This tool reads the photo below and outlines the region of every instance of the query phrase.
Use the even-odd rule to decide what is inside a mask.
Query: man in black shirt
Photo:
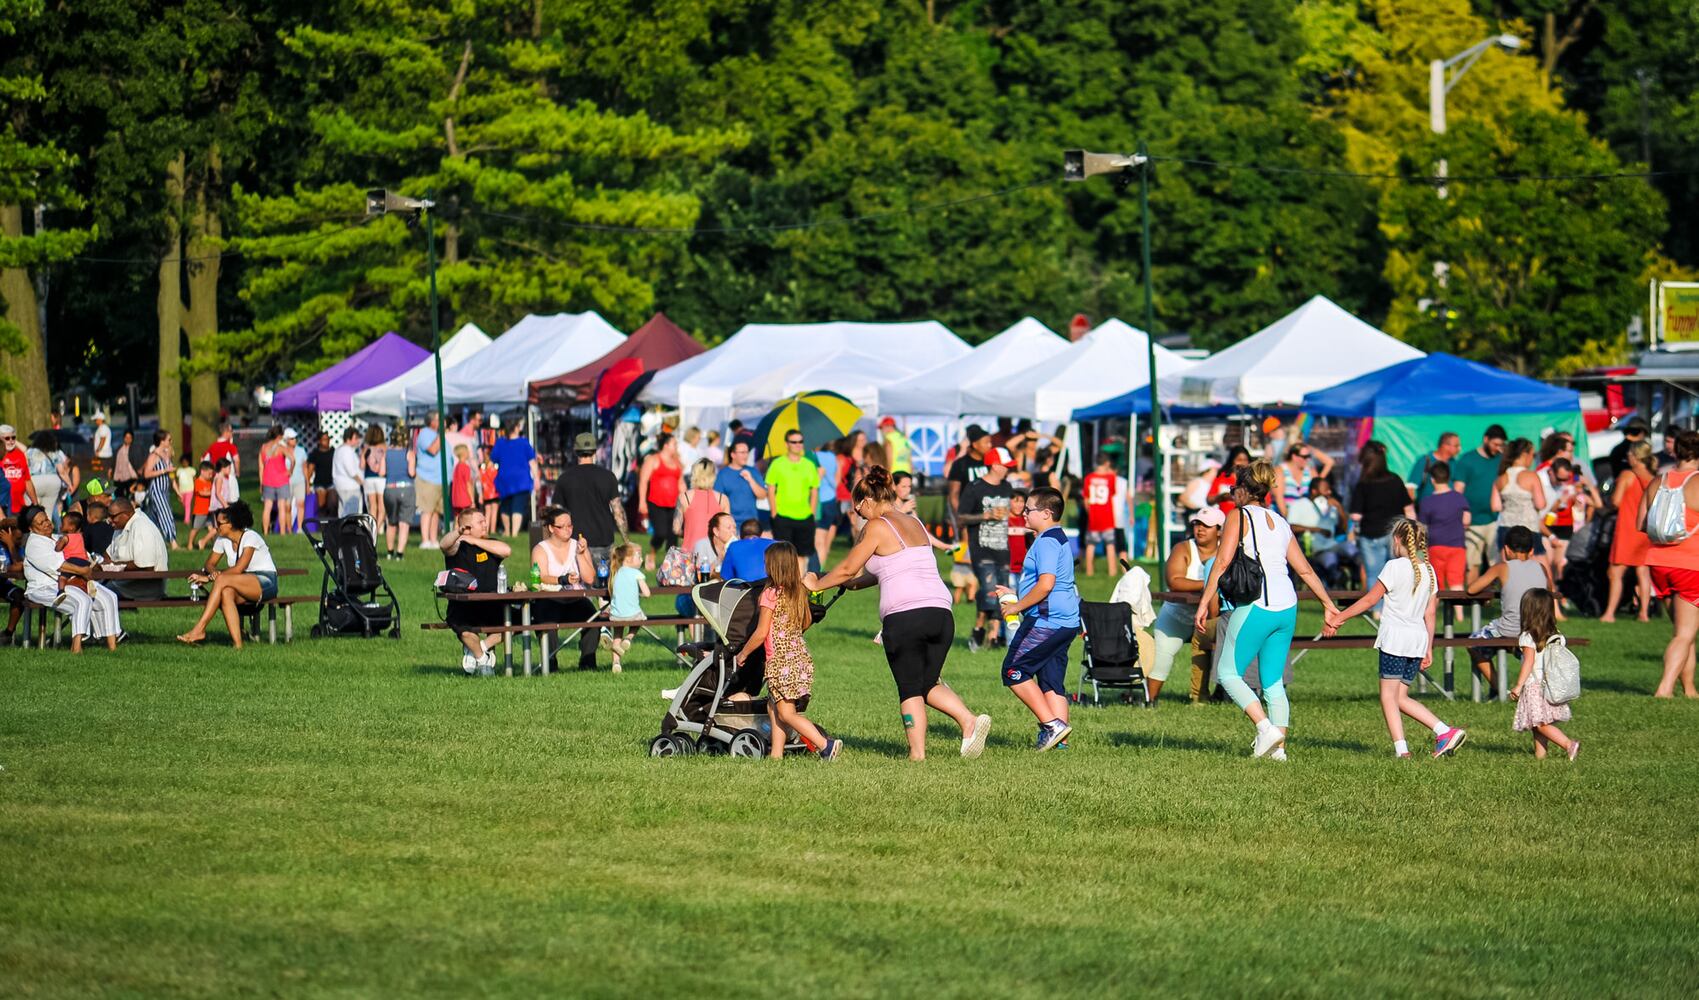
[[[1637,443],[1646,439],[1649,429],[1645,421],[1637,416],[1628,422],[1624,429],[1624,439],[1611,449],[1609,456],[1611,475],[1613,479],[1628,469],[1628,451]]]
[[[465,508],[456,518],[453,529],[442,538],[440,545],[446,569],[465,571],[477,581],[477,593],[496,593],[501,565],[512,551],[508,543],[488,537],[488,522],[478,507]],[[500,642],[500,635],[484,635],[471,629],[503,624],[502,601],[447,601],[446,622],[463,644],[462,669],[467,675],[493,676],[495,658],[494,647]]]
[[[617,477],[609,470],[595,464],[596,440],[592,434],[580,433],[573,442],[577,463],[563,468],[555,483],[553,494],[553,503],[571,513],[573,523],[588,543],[592,560],[600,568],[606,565],[616,530],[623,536],[628,530]]]
[[[993,448],[985,456],[986,466],[983,475],[966,485],[961,493],[958,520],[966,534],[972,564],[979,583],[975,625],[969,644],[970,651],[976,651],[986,645],[987,627],[999,623],[999,606],[996,588],[1007,584],[1006,574],[1009,563],[1008,521],[1013,490],[1007,479],[1009,469],[1014,463],[1007,449]],[[994,628],[991,646],[1001,645],[1002,628]]]
[[[964,435],[968,444],[968,450],[952,462],[947,472],[949,513],[953,520],[958,517],[961,508],[960,500],[963,489],[970,483],[983,476],[987,468],[986,453],[992,446],[991,436],[980,426],[976,424],[967,426]]]
[[[327,518],[336,511],[336,502],[332,469],[334,454],[329,433],[320,432],[316,449],[309,453],[307,461],[309,467],[308,484],[316,493],[316,507],[320,518]]]

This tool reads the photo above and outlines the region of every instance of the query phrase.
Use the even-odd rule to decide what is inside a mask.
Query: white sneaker
[[[470,653],[463,652],[461,660],[461,668],[466,675],[470,676],[476,673],[478,662]]]
[[[616,674],[622,673],[622,664],[616,659],[611,666],[611,673]]]
[[[976,717],[974,725],[969,734],[962,740],[961,751],[961,757],[971,759],[979,757],[983,751],[987,740],[992,721],[991,717],[985,714],[981,714]]]
[[[663,690],[660,694],[663,699],[670,701],[677,697],[678,688],[673,689]]]
[[[1266,756],[1273,750],[1283,745],[1285,738],[1279,727],[1271,725],[1264,729],[1259,729],[1252,750],[1252,757],[1261,758]]]
[[[493,676],[495,671],[496,656],[493,650],[486,652],[483,656],[478,659],[478,670],[481,676]]]
[[[1284,747],[1281,746],[1272,751],[1267,758],[1273,761],[1284,762],[1288,760]]]

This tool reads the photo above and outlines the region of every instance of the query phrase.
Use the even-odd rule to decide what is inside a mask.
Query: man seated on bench
[[[489,524],[479,507],[464,508],[456,515],[452,530],[441,538],[439,545],[447,571],[459,570],[469,574],[477,581],[476,593],[496,593],[501,563],[512,554],[508,543],[488,536]],[[494,601],[448,601],[445,615],[448,626],[455,632],[463,647],[461,666],[466,675],[494,676],[495,648],[501,640],[499,635],[484,635],[474,630],[483,627],[501,626],[503,622],[503,603]]]
[[[222,612],[235,649],[242,649],[242,631],[239,605],[264,603],[278,595],[278,569],[263,537],[252,529],[254,514],[245,502],[238,500],[216,512],[214,519],[216,540],[201,572],[191,575],[189,581],[212,587],[201,617],[189,631],[176,637],[182,643],[194,645],[207,639],[205,628],[216,613]],[[226,559],[228,569],[220,571],[216,568],[220,555]]]
[[[108,508],[108,517],[116,532],[104,550],[106,562],[124,565],[128,570],[164,571],[169,568],[169,554],[163,534],[144,511],[138,510],[129,499],[120,498],[111,501]],[[108,584],[121,598],[133,600],[153,600],[166,598],[165,579],[148,580],[112,580]]]

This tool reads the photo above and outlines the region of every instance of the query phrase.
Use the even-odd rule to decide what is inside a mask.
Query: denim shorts
[[[276,572],[268,571],[249,571],[260,583],[262,601],[275,598],[278,594],[278,576]]]
[[[1080,628],[1047,628],[1036,626],[1037,616],[1027,616],[1009,644],[1002,668],[1002,681],[1007,688],[1034,679],[1042,691],[1066,695],[1066,674],[1069,649]]]
[[[1414,683],[1421,664],[1422,657],[1401,656],[1379,651],[1379,671],[1381,680],[1397,680],[1407,685]]]

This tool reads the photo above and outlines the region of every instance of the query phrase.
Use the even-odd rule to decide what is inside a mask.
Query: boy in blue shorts
[[[1026,502],[1025,519],[1034,536],[1022,564],[1018,600],[1003,606],[1004,614],[1022,614],[1022,620],[1009,645],[1002,669],[1003,683],[1036,715],[1039,725],[1035,749],[1040,752],[1065,745],[1070,730],[1065,682],[1069,648],[1081,628],[1079,595],[1074,578],[1072,551],[1060,524],[1065,504],[1059,491],[1042,487],[1031,492]],[[998,587],[999,596],[1012,593],[1005,587]]]

